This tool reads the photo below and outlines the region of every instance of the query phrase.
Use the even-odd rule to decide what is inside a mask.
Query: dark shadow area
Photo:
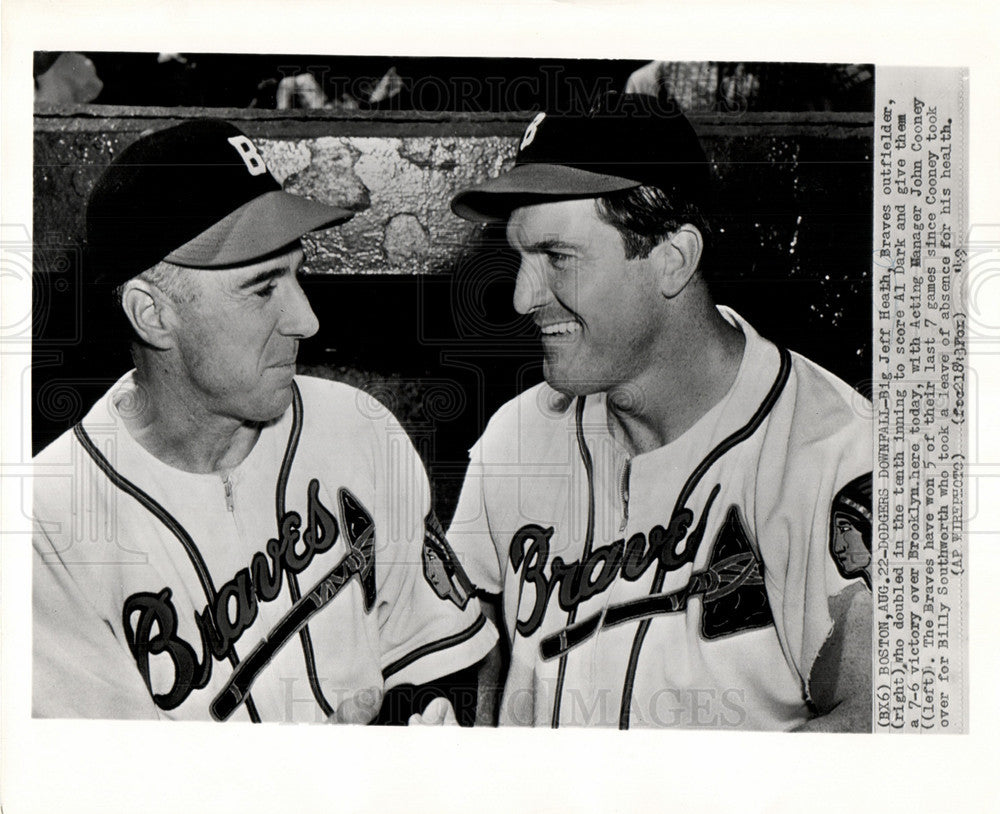
[[[586,106],[600,92],[624,89],[631,78],[643,91],[673,95],[689,110],[741,111],[869,111],[873,102],[873,71],[870,65],[835,65],[823,63],[678,62],[651,63],[644,60],[379,56],[284,54],[165,53],[88,51],[80,54],[91,62],[101,90],[86,100],[99,105],[222,107],[270,109],[294,107],[358,110],[441,112],[506,112]],[[289,94],[278,89],[284,79],[309,75],[307,92]],[[49,70],[61,52],[35,52],[35,78]]]

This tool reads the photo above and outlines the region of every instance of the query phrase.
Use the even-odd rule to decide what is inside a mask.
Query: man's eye
[[[269,298],[273,293],[276,289],[276,283],[272,281],[262,288],[254,292],[258,297],[265,298]]]
[[[555,252],[548,252],[547,254],[548,260],[551,266],[557,269],[564,269],[568,267],[573,259],[573,255]]]

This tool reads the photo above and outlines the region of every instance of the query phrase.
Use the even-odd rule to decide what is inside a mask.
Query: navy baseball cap
[[[117,286],[164,260],[180,266],[199,268],[219,268],[249,263],[290,245],[309,232],[341,223],[352,216],[353,212],[282,191],[251,140],[234,125],[220,120],[200,118],[142,137],[128,147],[106,168],[90,195],[86,215],[86,257],[96,281]]]
[[[529,124],[521,140],[514,167],[505,174],[459,192],[451,201],[454,214],[471,221],[494,222],[506,220],[513,209],[531,202],[599,196],[644,185],[658,187],[668,194],[672,191],[695,203],[705,196],[711,180],[708,162],[691,124],[674,104],[664,105],[656,98],[642,94],[608,93],[586,114],[539,113]]]

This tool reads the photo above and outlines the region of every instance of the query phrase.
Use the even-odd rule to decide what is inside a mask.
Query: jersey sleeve
[[[46,533],[36,529],[33,539],[33,625],[32,710],[36,718],[144,719],[159,717],[151,697],[124,642],[120,641],[88,600],[85,591],[60,559]]]
[[[379,595],[379,631],[383,674],[386,690],[401,684],[423,684],[466,668],[484,658],[498,639],[495,629],[483,614],[469,578],[448,543],[430,507],[430,488],[423,464],[403,428],[390,416],[377,446],[381,450],[376,465],[377,512],[376,525],[376,562],[383,562]]]
[[[469,452],[469,463],[454,516],[448,532],[447,537],[475,587],[480,591],[490,594],[499,594],[502,590],[502,569],[491,530],[485,494],[487,479],[483,462],[480,441]]]
[[[872,451],[871,424],[855,415],[811,417],[808,430],[795,426],[780,450],[775,445],[761,460],[756,501],[758,539],[764,566],[764,577],[781,645],[799,673],[807,693],[812,668],[840,613],[845,589],[860,589],[870,601]]]

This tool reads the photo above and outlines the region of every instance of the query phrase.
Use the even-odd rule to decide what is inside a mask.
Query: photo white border
[[[16,464],[1,469],[3,530],[0,596],[2,600],[2,788],[3,812],[104,811],[283,811],[295,807],[341,811],[633,811],[670,809],[764,811],[930,811],[995,809],[1000,796],[992,779],[1000,725],[996,686],[1000,665],[997,637],[1000,525],[973,516],[967,550],[969,567],[970,735],[911,737],[683,732],[384,730],[293,726],[221,727],[211,724],[34,721],[30,719],[29,534],[23,515],[26,468]],[[442,2],[437,4],[297,2],[231,2],[51,2],[8,0],[2,4],[2,210],[3,231],[31,225],[32,50],[77,50],[586,57],[866,62],[882,65],[966,65],[970,67],[970,224],[1000,224],[1000,152],[997,148],[1000,69],[996,46],[1000,15],[985,2],[831,3],[780,2],[691,4],[586,2]],[[970,471],[985,516],[990,479],[1000,473],[1000,444],[983,424],[997,414],[1000,366],[972,349],[979,425],[970,426],[972,457]],[[0,342],[3,420],[0,461],[22,460],[27,439],[28,346]],[[30,293],[3,245],[1,325],[9,326],[27,311]],[[1000,290],[990,313],[1000,314]]]

